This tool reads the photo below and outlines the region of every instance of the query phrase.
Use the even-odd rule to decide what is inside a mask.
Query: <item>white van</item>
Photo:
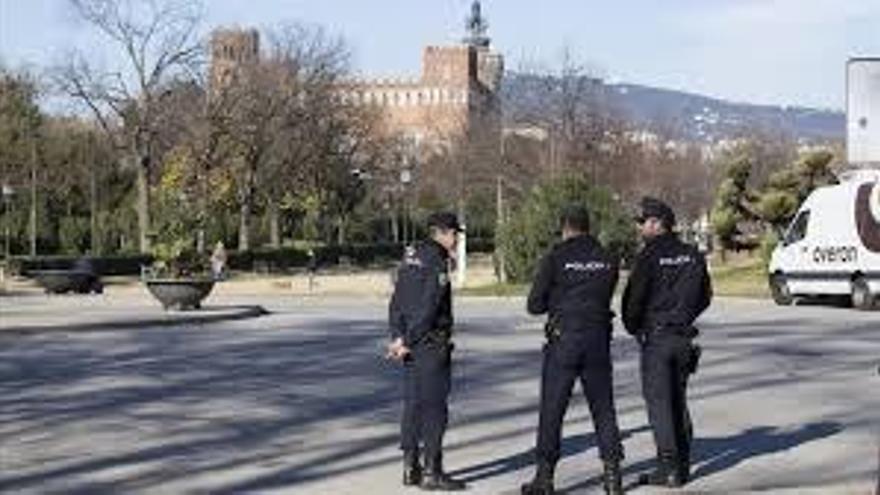
[[[880,170],[862,169],[842,174],[840,184],[816,189],[804,202],[772,255],[768,271],[771,293],[775,302],[781,305],[791,304],[799,297],[830,296],[848,296],[855,308],[872,309],[880,298]]]

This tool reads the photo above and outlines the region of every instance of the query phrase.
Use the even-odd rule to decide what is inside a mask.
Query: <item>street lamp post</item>
[[[506,136],[503,129],[500,136],[500,150],[499,169],[496,178],[496,243],[495,250],[497,258],[497,267],[498,281],[501,283],[507,283],[506,262],[506,258],[504,248],[497,241],[499,231],[503,228],[505,220],[504,215],[504,182],[503,178],[506,154],[505,141]]]
[[[400,171],[399,179],[401,184],[404,215],[403,222],[403,243],[406,244],[414,237],[412,226],[410,221],[409,208],[408,187],[412,181],[412,172],[409,168],[405,168]]]

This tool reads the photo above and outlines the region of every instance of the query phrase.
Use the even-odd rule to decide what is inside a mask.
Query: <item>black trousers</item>
[[[404,404],[401,425],[401,449],[405,451],[416,451],[423,445],[426,458],[433,459],[442,454],[442,443],[448,420],[448,409],[447,402],[450,389],[451,369],[451,345],[426,341],[415,346],[411,351],[411,358],[404,363]]]
[[[555,465],[559,458],[563,420],[568,406],[575,380],[579,379],[588,404],[596,432],[601,459],[607,462],[620,461],[623,455],[613,396],[612,366],[610,356],[610,334],[606,329],[600,332],[566,333],[558,339],[545,345],[542,374],[540,412],[536,454],[539,460]]]
[[[648,417],[653,433],[658,453],[665,454],[689,464],[693,434],[693,426],[687,403],[687,386],[691,353],[691,339],[671,332],[662,331],[650,335],[643,343],[641,358],[641,375],[643,396],[647,406]]]

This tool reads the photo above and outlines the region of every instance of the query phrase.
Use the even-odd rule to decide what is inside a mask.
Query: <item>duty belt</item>
[[[699,334],[699,330],[695,327],[691,325],[683,326],[677,326],[657,324],[655,325],[648,326],[644,333],[646,337],[669,334],[683,337],[691,339],[696,338]]]
[[[444,329],[436,329],[431,331],[427,333],[426,338],[430,342],[438,344],[447,344],[451,341],[452,335],[452,328],[446,328]]]

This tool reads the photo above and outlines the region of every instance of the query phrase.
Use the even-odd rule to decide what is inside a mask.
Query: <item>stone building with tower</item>
[[[500,136],[501,112],[499,89],[504,70],[503,57],[492,50],[487,31],[488,26],[479,1],[474,1],[466,23],[466,36],[460,44],[448,46],[428,46],[423,49],[421,75],[410,79],[390,79],[376,78],[352,80],[339,89],[340,98],[350,104],[374,106],[381,114],[380,132],[388,136],[400,137],[415,144],[424,152],[479,132],[483,135]],[[258,31],[251,29],[217,29],[212,35],[210,79],[213,89],[231,84],[247,67],[260,62],[260,43]]]
[[[260,40],[258,31],[254,29],[224,29],[215,29],[212,34],[211,45],[210,86],[214,90],[232,84],[241,76],[242,72],[260,63]]]
[[[428,146],[452,142],[467,135],[479,132],[500,136],[501,110],[499,91],[504,69],[503,57],[492,50],[487,31],[488,25],[483,15],[480,2],[474,1],[466,23],[467,33],[461,44],[448,46],[426,46],[422,53],[422,69],[419,77],[410,79],[372,79],[355,81],[343,96],[358,105],[374,105],[382,111],[384,132],[402,136],[419,144]]]

